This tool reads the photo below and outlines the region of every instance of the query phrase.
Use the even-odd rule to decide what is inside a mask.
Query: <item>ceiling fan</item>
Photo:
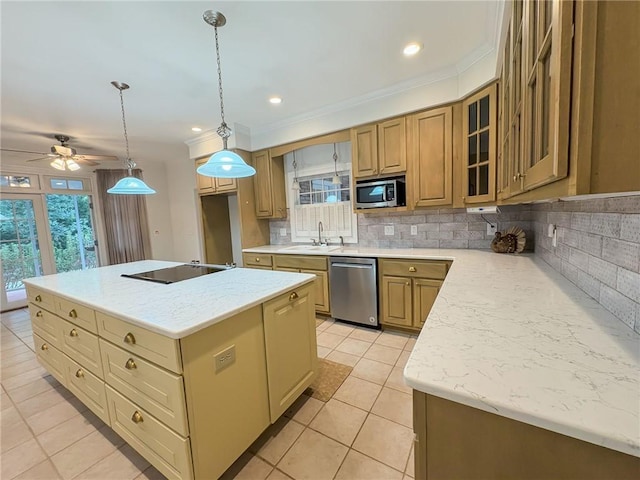
[[[28,153],[41,155],[40,157],[26,160],[28,162],[44,160],[51,160],[50,164],[54,169],[63,170],[75,171],[81,168],[80,164],[91,166],[99,165],[99,162],[106,161],[116,161],[120,160],[116,156],[102,155],[77,154],[76,150],[68,145],[69,137],[61,134],[57,134],[53,137],[60,142],[60,145],[52,145],[51,152],[47,154],[39,152],[28,151],[9,149],[0,149],[3,151],[22,153]]]

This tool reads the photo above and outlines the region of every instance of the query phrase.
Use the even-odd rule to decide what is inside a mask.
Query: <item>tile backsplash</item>
[[[513,226],[518,226],[526,232],[527,250],[532,251],[631,328],[640,333],[640,195],[634,196],[555,202],[531,205],[501,206],[499,215],[484,215],[492,223],[497,221],[499,232]],[[371,214],[358,214],[358,246],[385,248],[460,248],[489,249],[492,235],[487,235],[486,223],[479,215],[467,214],[465,209],[435,209],[389,215]],[[291,242],[289,220],[270,221],[271,244],[286,244]],[[557,246],[552,246],[552,239],[547,236],[549,225],[556,225]],[[385,227],[393,226],[393,235],[385,235]],[[411,225],[417,225],[417,235],[411,235]],[[286,229],[287,235],[280,235],[282,229]]]
[[[640,196],[557,202],[533,206],[532,216],[535,233],[535,253],[614,315],[640,334]],[[552,246],[552,238],[547,236],[550,225],[555,225],[558,245]]]

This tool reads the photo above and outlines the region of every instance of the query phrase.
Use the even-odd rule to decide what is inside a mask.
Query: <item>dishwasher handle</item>
[[[331,263],[331,267],[353,268],[367,269],[371,269],[375,266],[374,265],[368,264],[362,264],[342,263]]]

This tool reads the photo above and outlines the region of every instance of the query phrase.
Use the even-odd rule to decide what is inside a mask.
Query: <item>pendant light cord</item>
[[[227,140],[231,134],[231,131],[227,125],[225,119],[224,109],[223,92],[222,80],[221,71],[221,62],[219,49],[218,30],[217,26],[214,25],[215,40],[218,82],[219,87],[218,89],[219,93],[221,116],[222,123],[217,130],[218,135],[223,139],[223,147],[225,151],[227,148]]]
[[[334,142],[334,152],[333,156],[334,164],[334,172],[336,177],[338,176],[337,169],[337,164],[338,156],[336,150],[336,145]]]
[[[126,149],[126,161],[125,161],[129,176],[132,176],[132,170],[135,166],[135,163],[131,160],[130,156],[128,140],[128,136],[126,124],[124,104],[123,97],[123,92],[122,94],[123,89],[119,88],[119,93],[120,97],[121,107],[123,126],[124,134]]]

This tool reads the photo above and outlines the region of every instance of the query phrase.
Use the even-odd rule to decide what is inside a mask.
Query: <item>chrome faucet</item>
[[[323,229],[323,225],[321,221],[319,221],[318,224],[318,241],[319,245],[323,245],[326,244],[326,239],[324,243],[323,244],[322,237]]]

